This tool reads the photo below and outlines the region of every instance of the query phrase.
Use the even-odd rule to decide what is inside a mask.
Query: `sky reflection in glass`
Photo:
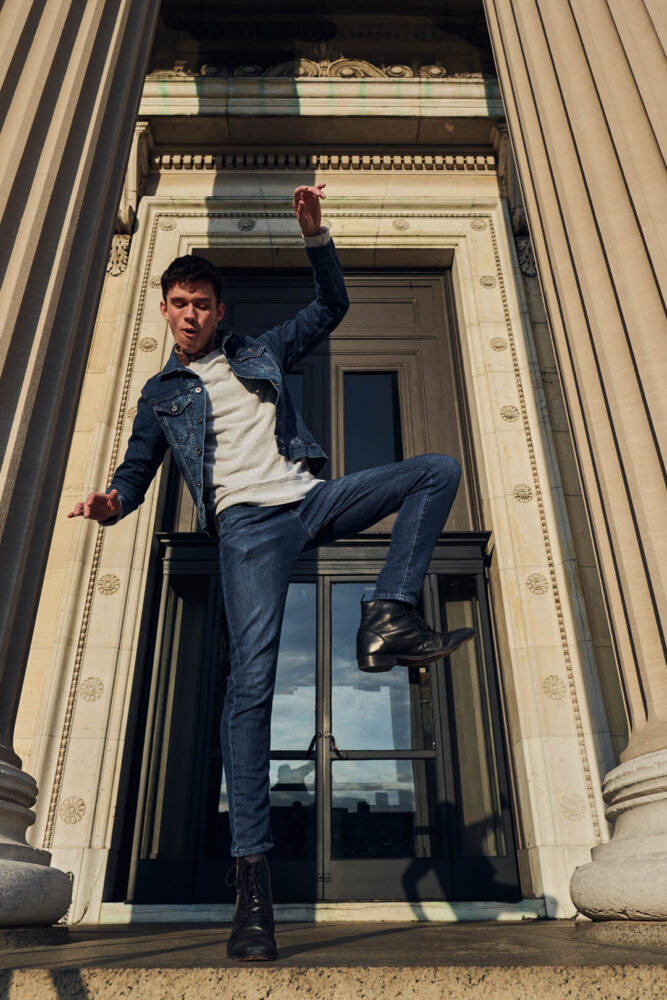
[[[316,583],[291,583],[289,587],[280,644],[272,719],[271,744],[273,750],[297,749],[306,751],[315,732],[316,638]]]
[[[410,749],[424,746],[421,731],[413,735],[411,726],[409,670],[398,665],[390,672],[375,675],[358,671],[356,659],[356,633],[359,625],[361,597],[369,585],[362,583],[334,583],[332,587],[331,607],[332,679],[332,728],[339,747],[356,750],[371,749],[379,750]]]

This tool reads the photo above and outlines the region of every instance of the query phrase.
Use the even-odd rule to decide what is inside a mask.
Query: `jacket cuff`
[[[308,247],[325,246],[330,242],[331,238],[329,227],[322,226],[319,234],[312,236],[303,236],[304,244]]]
[[[120,493],[117,498],[121,508],[119,514],[99,522],[98,522],[101,526],[105,527],[109,527],[115,525],[119,520],[123,518],[123,505]]]

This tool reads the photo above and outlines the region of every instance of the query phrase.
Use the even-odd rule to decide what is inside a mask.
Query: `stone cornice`
[[[236,152],[214,153],[207,152],[181,153],[156,151],[151,159],[151,171],[206,170],[301,170],[394,171],[406,172],[411,171],[496,172],[496,159],[494,155],[472,154],[451,154],[337,153],[333,154]]]
[[[140,116],[199,115],[265,115],[304,116],[312,115],[343,116],[494,117],[502,116],[503,108],[497,82],[479,77],[446,77],[442,78],[406,77],[323,77],[289,78],[196,76],[170,71],[174,76],[146,79],[139,112]]]

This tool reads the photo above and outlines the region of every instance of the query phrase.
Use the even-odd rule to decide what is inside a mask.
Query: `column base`
[[[611,842],[592,849],[592,862],[575,869],[570,886],[572,899],[579,912],[594,920],[667,921],[667,750],[660,750],[628,761],[609,773],[603,784],[603,796],[607,805],[606,818],[615,825]]]
[[[23,861],[0,860],[0,926],[24,927],[34,925],[51,925],[61,918],[67,911],[71,900],[72,886],[69,878],[65,873],[42,864],[33,864]]]
[[[34,779],[13,764],[2,761],[0,765],[0,927],[22,927],[53,924],[66,913],[71,901],[72,883],[66,874],[49,866],[51,858],[50,852],[34,848],[25,839],[26,828],[34,822],[35,816],[32,807],[36,801],[37,789]]]

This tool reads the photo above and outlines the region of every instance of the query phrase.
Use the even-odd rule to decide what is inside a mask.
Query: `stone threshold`
[[[427,901],[419,903],[397,902],[351,902],[277,903],[274,907],[276,923],[379,922],[398,922],[451,923],[478,921],[491,922],[512,922],[541,919],[547,916],[544,899],[527,899],[515,903],[497,902],[465,902]],[[115,925],[141,923],[231,923],[234,908],[232,904],[194,904],[190,905],[144,904],[138,905],[115,902],[102,903],[97,923]]]
[[[575,1000],[663,1000],[667,994],[667,975],[663,928],[652,924],[628,943],[623,928],[608,926],[605,941],[581,932],[576,920],[530,920],[525,922],[431,923],[283,923],[278,929],[278,960],[270,963],[233,963],[225,955],[229,926],[143,924],[44,928],[40,939],[26,929],[24,943],[18,930],[9,936],[0,955],[0,999],[5,1000],[141,1000],[292,1000],[298,996],[315,1000],[344,1000],[363,997],[395,1000]]]

